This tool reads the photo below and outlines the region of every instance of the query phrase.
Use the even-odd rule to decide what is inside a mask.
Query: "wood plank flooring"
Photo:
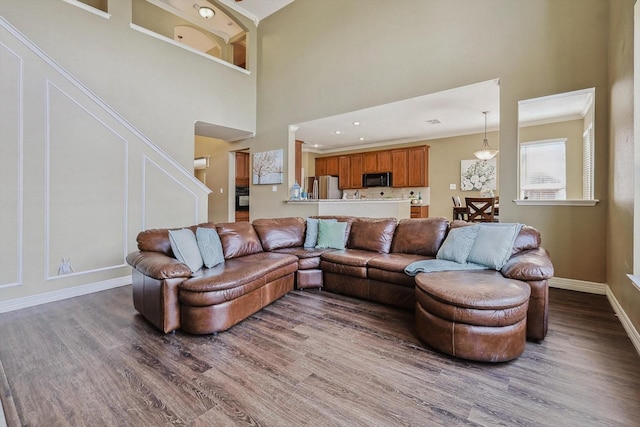
[[[134,311],[129,286],[0,315],[0,392],[8,426],[151,426],[174,425],[207,426],[405,426],[503,425],[508,426],[637,426],[640,422],[640,358],[604,296],[551,289],[549,337],[541,343],[528,342],[524,354],[514,361],[497,365],[452,359],[425,346],[414,334],[412,312],[315,290],[294,291],[227,331],[214,336],[193,336],[180,332],[163,336]]]

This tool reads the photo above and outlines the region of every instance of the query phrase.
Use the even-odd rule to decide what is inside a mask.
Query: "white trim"
[[[627,275],[635,287],[639,290],[640,290],[640,275],[627,274]]]
[[[516,199],[512,201],[519,206],[577,206],[581,207],[586,206],[595,206],[599,201],[599,199],[586,200],[584,199],[553,200],[544,200],[522,199]]]
[[[170,44],[213,61],[220,64],[241,72],[247,75],[251,75],[250,71],[223,60],[202,52],[187,45],[177,42],[170,38],[157,33],[132,23],[131,22],[130,27],[134,30],[159,40]]]
[[[64,2],[69,4],[80,8],[91,13],[106,19],[110,19],[111,15],[111,14],[108,13],[101,10],[88,5],[77,0],[61,0]]]
[[[607,285],[603,283],[590,282],[586,281],[571,279],[562,278],[554,277],[549,280],[549,286],[555,288],[563,289],[582,292],[602,295],[606,294]]]
[[[98,292],[132,284],[132,279],[130,275],[120,277],[58,290],[5,301],[0,301],[0,313],[4,313],[12,311],[57,301]]]
[[[631,321],[619,303],[609,286],[606,286],[606,295],[608,300],[626,332],[635,348],[640,355],[640,334]]]

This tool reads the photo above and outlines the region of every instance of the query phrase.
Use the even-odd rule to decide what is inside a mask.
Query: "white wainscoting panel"
[[[47,172],[47,211],[45,216],[47,225],[47,279],[58,277],[58,269],[62,259],[69,258],[75,273],[86,273],[124,266],[123,260],[126,255],[127,225],[127,141],[95,115],[82,105],[84,99],[75,99],[51,82],[48,82],[47,127],[48,131],[46,144]]]
[[[22,285],[23,245],[23,115],[23,60],[5,44],[0,43],[0,176],[0,242],[0,288]]]

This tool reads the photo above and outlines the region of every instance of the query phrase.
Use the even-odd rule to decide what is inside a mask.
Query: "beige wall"
[[[540,0],[535,2],[438,0],[379,2],[372,8],[367,0],[338,1],[297,0],[260,24],[261,64],[259,76],[258,131],[254,144],[272,148],[287,148],[289,125],[496,78],[500,78],[500,106],[501,118],[499,166],[500,176],[501,220],[527,223],[540,229],[544,244],[551,252],[558,277],[604,283],[606,279],[606,252],[603,243],[606,239],[608,134],[607,73],[608,2],[597,0]],[[596,173],[595,196],[603,201],[594,207],[516,206],[508,201],[517,198],[517,102],[522,100],[596,86]],[[287,214],[283,206],[270,203],[271,193],[260,187],[252,192],[253,204],[263,217]]]
[[[200,136],[196,136],[195,141],[195,157],[209,156],[209,167],[205,170],[206,174],[206,185],[213,191],[209,194],[208,201],[208,221],[215,222],[225,222],[229,221],[228,213],[229,211],[229,192],[234,190],[235,184],[234,180],[230,186],[229,173],[229,154],[235,150],[237,144],[231,143],[218,139]],[[223,190],[222,194],[219,189]]]
[[[634,169],[633,94],[634,90],[633,77],[633,0],[611,2],[610,19],[610,62],[609,71],[611,106],[611,118],[609,158],[609,178],[608,193],[609,197],[607,241],[607,282],[616,298],[637,330],[640,330],[640,293],[625,275],[633,272],[633,239],[640,234],[633,227],[634,207]]]

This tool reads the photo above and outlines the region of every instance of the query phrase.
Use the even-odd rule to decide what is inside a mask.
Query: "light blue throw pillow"
[[[509,259],[511,257],[514,243],[523,225],[518,223],[488,223],[484,224],[479,224],[479,230],[476,238],[468,258],[469,262],[485,265],[496,270],[500,270]]]
[[[178,230],[169,230],[169,238],[171,247],[176,259],[188,266],[193,274],[202,268],[203,264],[203,260],[194,233],[189,229],[182,229]]]
[[[318,223],[319,219],[313,218],[306,218],[306,230],[305,241],[303,246],[309,248],[315,248],[317,244],[318,236]],[[337,222],[337,219],[328,219],[322,221],[333,222]]]
[[[211,228],[198,227],[196,231],[196,240],[205,266],[210,268],[225,262],[221,241],[218,234],[215,229]]]
[[[479,231],[479,225],[473,225],[451,229],[436,255],[437,259],[453,261],[462,264],[466,263]]]
[[[347,222],[342,222],[323,220],[319,220],[318,225],[318,239],[316,248],[321,249],[333,248],[334,249],[345,249],[345,237],[347,225]]]

